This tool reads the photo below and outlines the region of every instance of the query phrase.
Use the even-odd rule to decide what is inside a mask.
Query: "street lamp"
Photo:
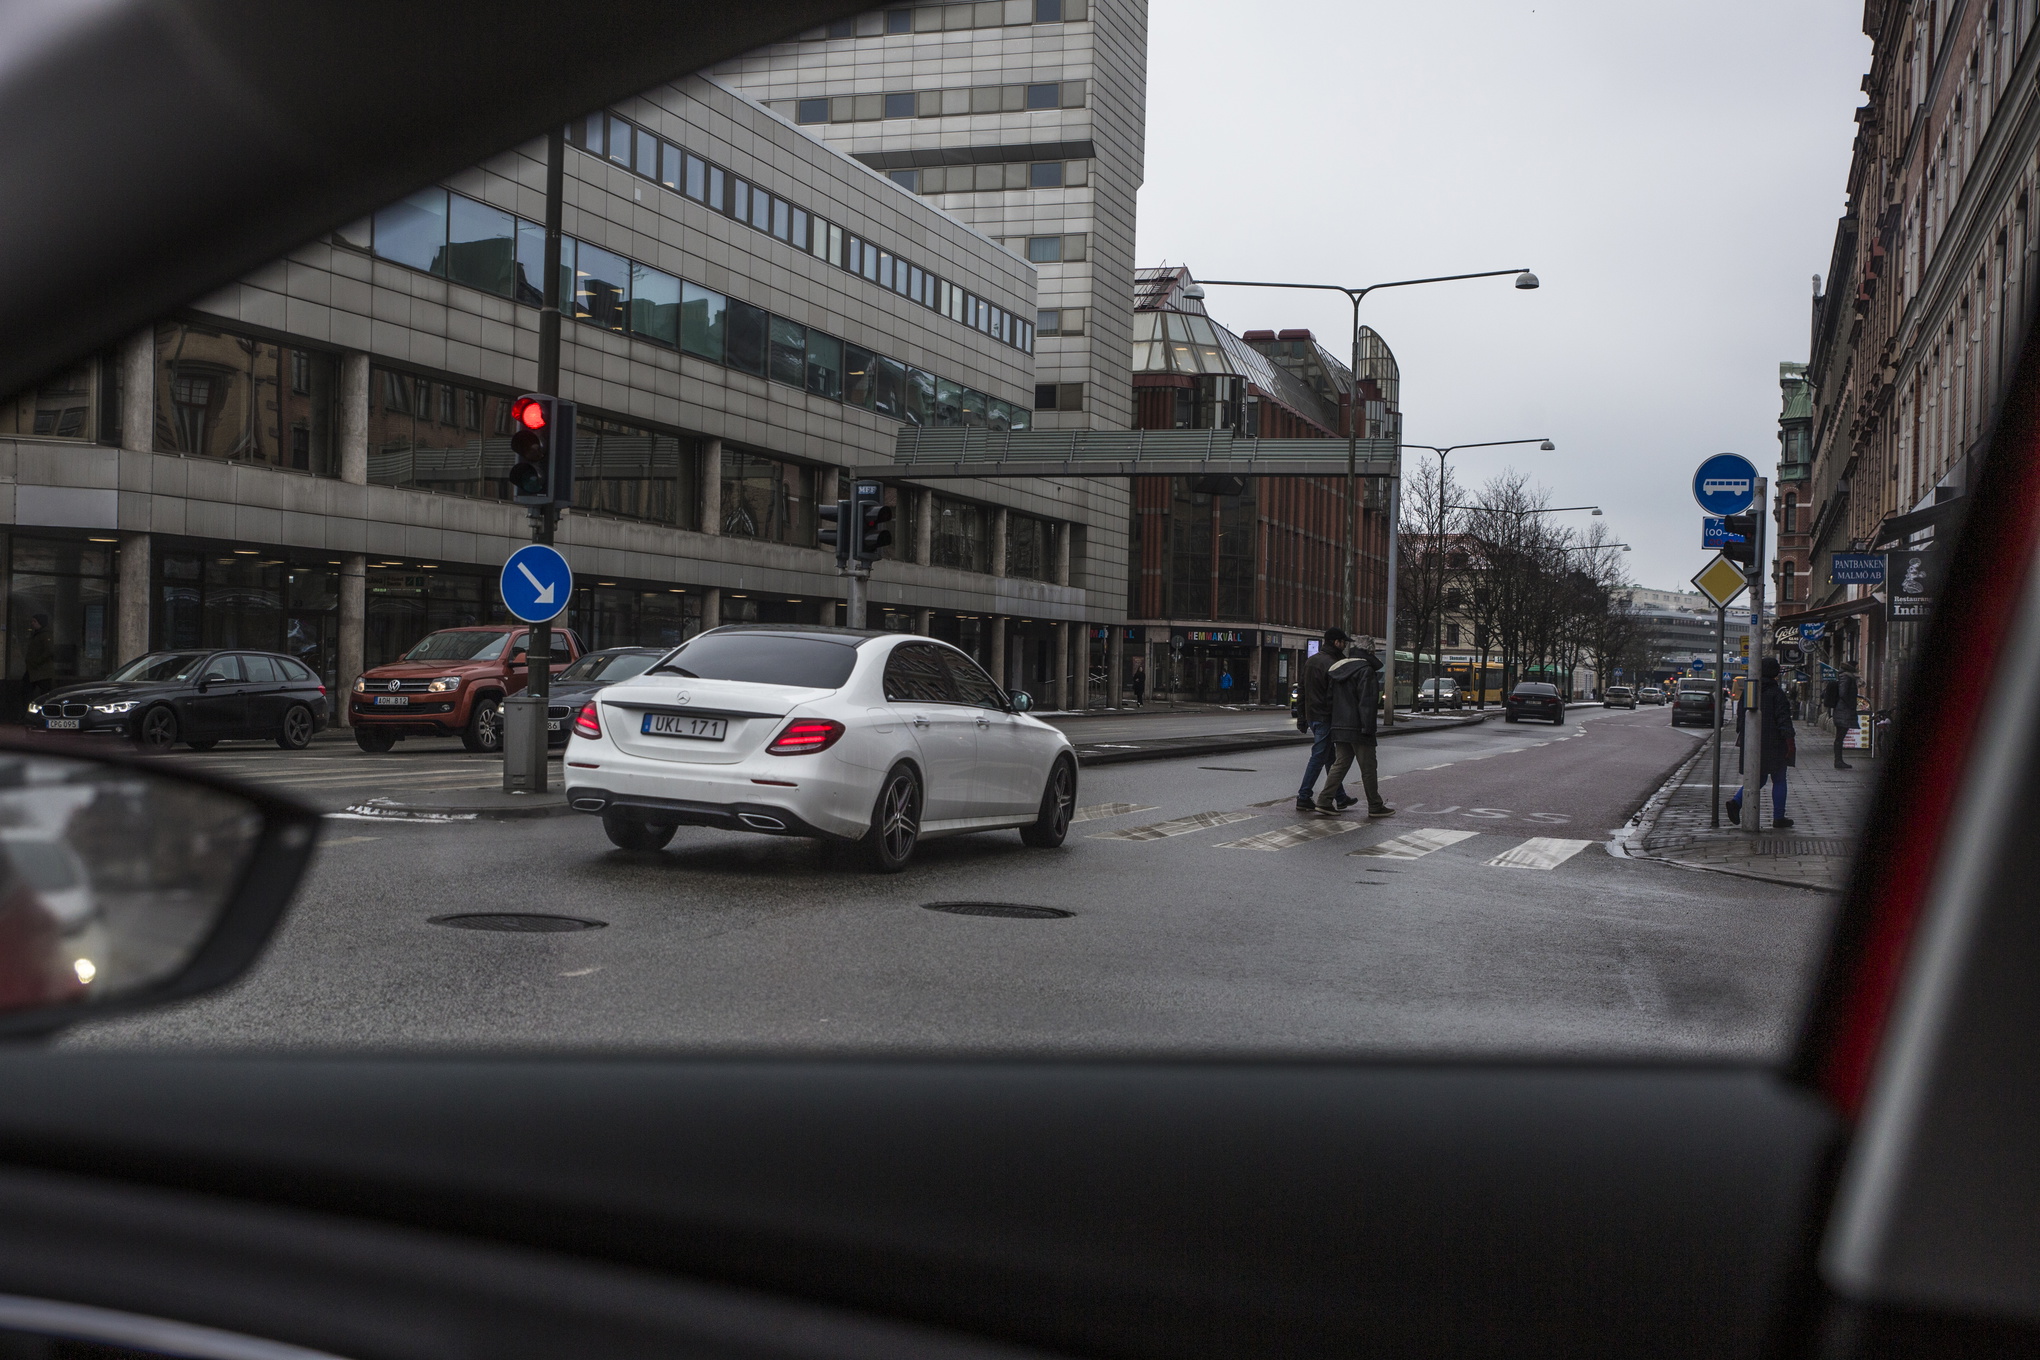
[[[1337,291],[1347,296],[1352,306],[1351,365],[1352,389],[1347,416],[1348,450],[1341,600],[1343,625],[1350,629],[1357,625],[1355,614],[1358,504],[1356,495],[1360,356],[1360,303],[1368,293],[1381,289],[1515,274],[1515,288],[1532,291],[1540,286],[1538,278],[1528,268],[1521,268],[1393,281],[1359,287],[1316,283],[1286,283],[1262,281],[1202,280],[1203,286],[1232,286]],[[1390,478],[1387,574],[1385,612],[1387,686],[1384,719],[1389,726],[1394,724],[1396,599],[1399,546],[1399,468]]]
[[[1440,465],[1434,516],[1433,557],[1443,551],[1443,518],[1446,508],[1457,509],[1465,507],[1447,507],[1442,500],[1447,457],[1453,452],[1463,449],[1508,446],[1537,443],[1541,451],[1555,451],[1555,444],[1548,438],[1532,438],[1471,443],[1454,446],[1432,446],[1417,444],[1399,444],[1398,449],[1422,449],[1437,453]],[[1437,689],[1441,687],[1444,671],[1442,656],[1443,570],[1442,563],[1437,573],[1433,604],[1434,618],[1434,707],[1437,702]],[[1413,649],[1413,702],[1421,698],[1420,654]],[[1526,271],[1517,281],[1518,288],[1533,288],[1537,286],[1535,278]],[[1392,665],[1393,640],[1391,635],[1391,661]],[[1485,692],[1483,676],[1481,692]]]

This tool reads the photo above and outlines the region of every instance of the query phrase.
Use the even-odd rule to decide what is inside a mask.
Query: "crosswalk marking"
[[[1473,831],[1425,828],[1415,830],[1351,853],[1353,856],[1404,859],[1416,859],[1480,834]]]
[[[1152,805],[1141,805],[1130,803],[1116,802],[1088,806],[1076,809],[1071,818],[1072,823],[1119,816],[1137,812],[1155,810]]]
[[[1540,837],[1527,840],[1486,863],[1491,867],[1501,867],[1552,870],[1589,845],[1590,841]]]
[[[1266,851],[1278,851],[1306,842],[1338,835],[1357,829],[1366,823],[1325,819],[1319,821],[1296,824],[1221,844],[1214,848],[1241,848]]]
[[[1200,813],[1145,826],[1092,834],[1090,838],[1131,841],[1146,841],[1178,836],[1205,829],[1256,818],[1259,814],[1241,811],[1215,812]]]

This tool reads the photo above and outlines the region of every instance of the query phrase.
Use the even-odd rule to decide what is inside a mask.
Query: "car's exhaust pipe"
[[[600,798],[585,797],[572,800],[570,806],[575,810],[587,812],[601,812],[606,806],[607,800]]]
[[[776,818],[762,814],[746,813],[738,813],[739,820],[751,828],[766,831],[782,831],[786,829],[785,823]]]

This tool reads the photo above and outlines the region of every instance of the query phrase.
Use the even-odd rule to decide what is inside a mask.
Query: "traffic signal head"
[[[574,404],[541,394],[527,394],[516,399],[512,404],[510,446],[514,461],[508,475],[514,502],[528,505],[571,505],[573,496],[573,456]]]
[[[839,565],[847,563],[849,536],[847,531],[853,518],[851,501],[844,500],[820,506],[817,511],[823,522],[818,531],[818,537],[821,545],[835,549]]]
[[[870,499],[859,499],[858,510],[857,541],[854,548],[854,555],[858,560],[867,562],[878,559],[883,549],[892,543],[893,535],[890,526],[895,514],[894,508]]]
[[[1759,534],[1758,520],[1754,512],[1724,517],[1725,539],[1722,549],[1723,556],[1747,568],[1755,565]]]

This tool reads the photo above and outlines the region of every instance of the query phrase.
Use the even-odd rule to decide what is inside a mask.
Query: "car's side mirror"
[[[1030,694],[1024,691],[1014,691],[1009,696],[1014,711],[1024,713],[1030,711],[1035,704]]]
[[[509,659],[511,664],[528,662],[528,652],[523,649],[518,649],[512,653]]]
[[[0,745],[0,1036],[40,1035],[86,1019],[189,996],[230,982],[247,970],[270,935],[309,861],[319,825],[317,814],[290,801],[133,757]]]
[[[213,678],[211,675],[203,675],[197,680],[195,687],[197,691],[202,693],[208,691],[211,682]]]

